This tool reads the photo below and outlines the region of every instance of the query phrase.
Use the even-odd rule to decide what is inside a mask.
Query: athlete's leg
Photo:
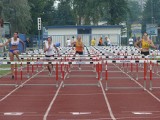
[[[20,61],[19,56],[19,50],[15,50],[14,49],[13,54],[17,56],[15,57],[19,60],[17,61]]]

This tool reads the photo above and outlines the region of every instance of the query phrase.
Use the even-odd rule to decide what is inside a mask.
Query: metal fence
[[[86,46],[90,46],[91,42],[91,40],[95,38],[96,40],[96,45],[97,47],[100,37],[104,38],[103,39],[103,43],[105,40],[106,35],[108,38],[109,36],[112,45],[121,45],[121,38],[119,34],[78,34],[81,36],[82,40],[85,45]],[[69,39],[73,41],[74,39],[75,41],[78,35],[77,34],[73,34],[71,35],[51,35],[47,37],[53,37],[52,38],[53,43],[59,42],[61,44],[61,48],[62,47],[66,46],[66,42],[68,38]],[[47,38],[43,38],[41,35],[40,40],[38,40],[38,36],[30,36],[31,44],[30,43],[30,48],[43,48],[43,41],[44,41],[48,38],[46,37]]]

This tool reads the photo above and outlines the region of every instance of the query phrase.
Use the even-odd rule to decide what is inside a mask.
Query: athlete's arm
[[[141,39],[140,41],[136,41],[134,44],[134,45],[137,49],[141,50],[142,49],[138,46],[142,41]]]
[[[156,49],[157,48],[154,44],[152,40],[150,40],[150,46]]]

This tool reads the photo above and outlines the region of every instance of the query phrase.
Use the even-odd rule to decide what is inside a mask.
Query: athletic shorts
[[[143,52],[141,50],[141,54],[146,56],[149,55],[149,51]]]
[[[45,55],[45,57],[54,57],[54,55]]]
[[[54,55],[45,55],[45,60],[47,60],[47,61],[52,59],[49,58],[54,57]]]
[[[83,55],[83,52],[77,51],[76,50],[76,54]]]
[[[10,52],[14,54],[13,52],[16,50],[20,50],[18,49],[13,49],[15,50],[10,50]]]

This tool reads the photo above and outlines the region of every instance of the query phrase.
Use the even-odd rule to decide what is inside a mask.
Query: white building
[[[81,35],[83,41],[86,46],[90,46],[90,40],[94,38],[96,38],[97,45],[98,43],[99,39],[102,35],[104,41],[105,36],[108,36],[110,39],[112,44],[119,45],[120,45],[121,41],[121,30],[122,26],[118,25],[113,25],[115,26],[109,25],[105,26],[47,26],[46,28],[48,31],[48,36],[52,36],[53,41],[56,42],[61,42],[61,46],[65,46],[65,42],[67,39],[68,38],[72,40],[74,35],[74,39],[78,36],[76,35]]]

